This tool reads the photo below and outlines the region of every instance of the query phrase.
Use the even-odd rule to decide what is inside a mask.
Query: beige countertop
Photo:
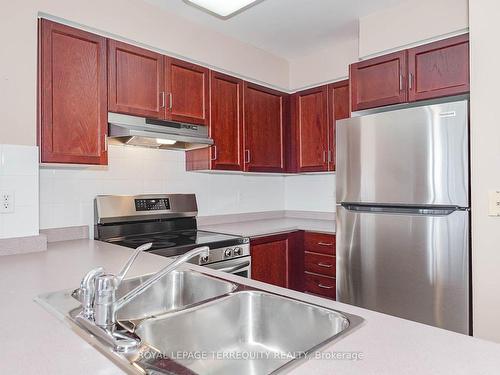
[[[326,233],[335,234],[335,220],[326,220],[299,218],[276,218],[234,222],[211,225],[200,225],[199,229],[249,237],[255,237],[272,234],[301,230]]]
[[[0,258],[0,296],[2,303],[0,310],[0,320],[3,324],[2,329],[0,374],[122,374],[121,370],[72,331],[68,326],[34,302],[33,298],[42,293],[77,287],[84,273],[93,267],[100,265],[113,272],[117,272],[130,254],[130,249],[90,240],[77,240],[49,244],[48,251],[29,254],[6,256]],[[325,346],[321,352],[362,352],[363,360],[312,360],[300,362],[290,370],[294,374],[403,374],[407,375],[438,374],[462,375],[477,374],[498,374],[500,367],[500,345],[420,324],[396,318],[313,296],[272,286],[232,275],[222,274],[225,278],[274,292],[361,316],[365,319],[364,324],[350,334]],[[130,276],[153,272],[170,260],[150,254],[142,254],[131,270]],[[220,276],[219,272],[196,266],[188,265],[192,268]]]

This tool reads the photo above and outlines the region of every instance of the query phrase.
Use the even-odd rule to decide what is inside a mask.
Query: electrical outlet
[[[500,216],[500,191],[492,190],[490,191],[489,192],[489,216]]]
[[[0,193],[0,213],[13,213],[14,211],[14,192],[2,191]]]

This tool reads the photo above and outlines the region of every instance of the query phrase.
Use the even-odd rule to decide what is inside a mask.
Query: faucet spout
[[[203,247],[196,248],[180,256],[174,261],[156,273],[143,283],[135,288],[115,302],[114,311],[115,312],[128,303],[135,298],[141,294],[158,281],[158,280],[174,270],[187,261],[196,256],[208,256],[209,250],[209,246],[201,246]]]

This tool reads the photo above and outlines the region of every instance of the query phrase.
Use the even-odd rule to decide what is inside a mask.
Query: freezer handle
[[[404,214],[411,215],[434,216],[446,216],[451,214],[456,211],[467,211],[469,208],[463,208],[455,206],[449,207],[422,207],[400,206],[391,206],[356,204],[346,203],[342,203],[341,206],[350,211],[373,213],[387,214]]]

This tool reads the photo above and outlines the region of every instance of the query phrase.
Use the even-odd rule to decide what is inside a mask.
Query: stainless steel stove
[[[250,257],[249,238],[220,233],[197,230],[197,206],[195,194],[159,194],[155,195],[121,196],[109,195],[97,196],[95,200],[95,239],[131,248],[135,248],[150,241],[153,245],[149,252],[166,257],[175,257],[202,245],[210,247],[209,257],[194,257],[191,262],[197,264],[247,277],[250,277]]]

